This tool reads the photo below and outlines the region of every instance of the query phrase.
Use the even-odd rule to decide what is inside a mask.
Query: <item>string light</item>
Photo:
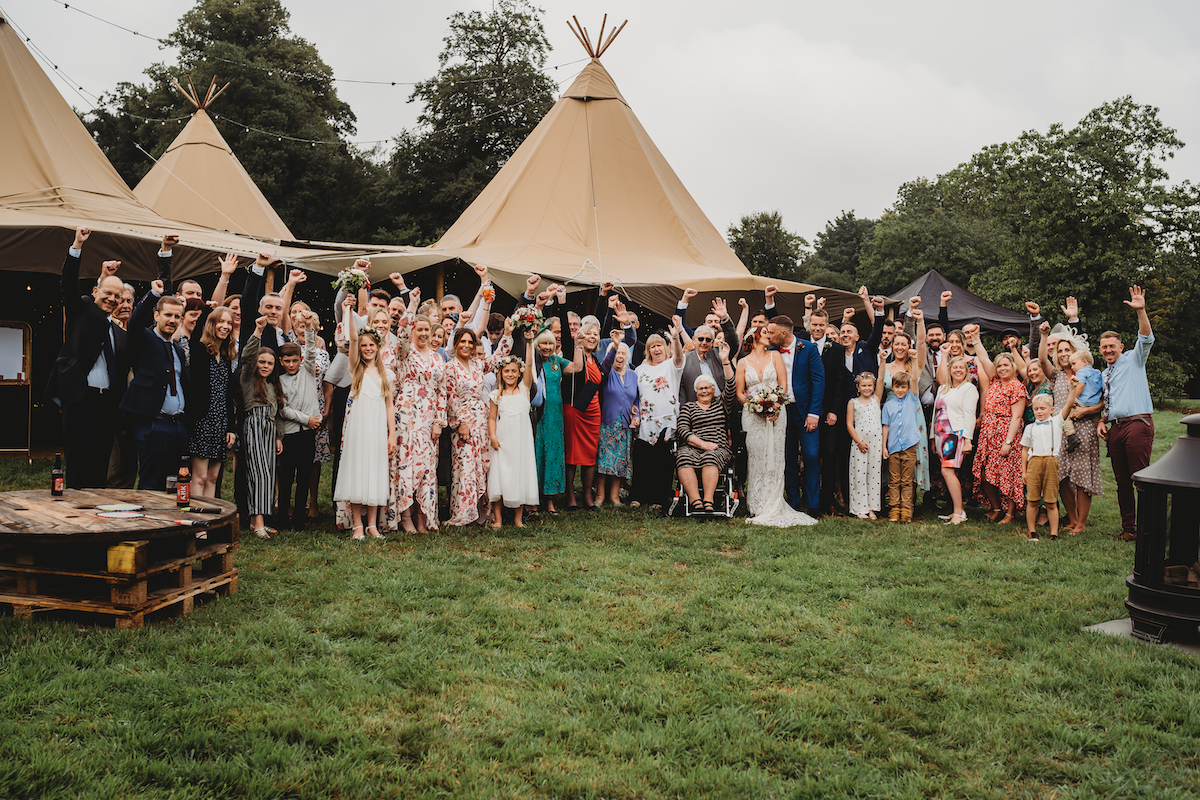
[[[367,85],[394,86],[415,86],[424,81],[403,81],[338,78],[319,73],[293,71],[275,67],[262,66],[242,61],[227,59],[200,50],[172,43],[165,39],[145,34],[59,0],[49,1],[63,5],[64,9],[73,10],[95,20],[131,34],[154,42],[165,47],[177,47],[182,51],[187,51],[200,56],[201,61],[206,62],[210,59],[246,68],[264,71],[271,77],[276,70],[283,76],[308,80],[323,80],[327,78],[332,82],[340,81],[344,83]],[[457,83],[505,82],[509,80],[508,76],[471,79],[459,79]],[[585,57],[549,67],[542,70],[544,72],[579,63],[589,59]]]

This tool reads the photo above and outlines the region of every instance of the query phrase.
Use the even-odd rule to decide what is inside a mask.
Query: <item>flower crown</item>
[[[382,338],[378,332],[372,328],[366,328],[358,332],[360,336],[364,335],[372,338],[377,345],[381,345],[382,342]]]
[[[502,372],[504,368],[510,364],[516,364],[522,373],[525,367],[524,360],[518,356],[514,355],[506,355],[498,360],[495,364],[493,371],[498,375]]]

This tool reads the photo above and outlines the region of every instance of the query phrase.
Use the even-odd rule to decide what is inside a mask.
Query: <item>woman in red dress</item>
[[[611,348],[603,364],[599,363],[595,356],[600,340],[599,324],[590,321],[580,330],[584,356],[584,372],[563,376],[562,383],[566,477],[566,508],[573,509],[578,507],[574,486],[576,467],[582,467],[583,507],[589,510],[596,508],[594,491],[601,419],[599,391],[604,376],[611,368],[615,348]],[[569,336],[562,338],[563,358],[574,360],[574,343]],[[565,288],[559,291],[559,309],[564,308]]]
[[[1000,353],[993,363],[979,341],[977,331],[971,335],[971,346],[980,363],[979,376],[981,394],[985,396],[983,413],[980,420],[980,433],[973,466],[976,497],[989,506],[988,518],[1010,524],[1014,511],[1024,507],[1024,488],[1022,479],[1020,438],[1024,427],[1023,414],[1028,395],[1012,356],[1007,353]]]

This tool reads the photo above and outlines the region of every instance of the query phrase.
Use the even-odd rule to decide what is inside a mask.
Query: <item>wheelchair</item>
[[[713,499],[714,510],[710,512],[692,510],[686,494],[679,484],[677,468],[675,475],[675,486],[672,499],[666,513],[668,517],[708,519],[732,519],[741,505],[741,488],[743,484],[741,476],[745,474],[746,460],[745,436],[736,430],[733,434],[733,456],[718,477]],[[679,445],[673,444],[672,448],[673,454]]]

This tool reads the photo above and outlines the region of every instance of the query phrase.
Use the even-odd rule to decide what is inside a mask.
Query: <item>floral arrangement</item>
[[[525,364],[524,360],[518,356],[514,355],[506,355],[496,361],[493,370],[498,376],[508,364],[516,364],[520,372],[524,373]]]
[[[535,306],[521,306],[512,314],[510,318],[513,323],[514,333],[527,328],[536,332],[541,328],[544,322],[544,317],[542,311]]]
[[[332,284],[334,288],[340,290],[344,289],[350,295],[357,293],[360,289],[365,288],[369,291],[371,285],[367,274],[361,269],[351,267],[341,270]]]
[[[780,414],[785,404],[789,402],[785,391],[778,387],[769,386],[765,384],[759,384],[751,392],[745,404],[746,408],[763,418],[775,417]]]

